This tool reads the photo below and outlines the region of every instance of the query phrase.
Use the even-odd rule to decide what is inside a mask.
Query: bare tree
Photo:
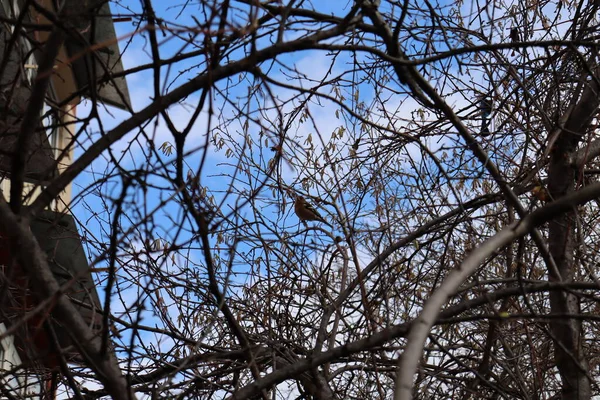
[[[2,314],[9,329],[2,336],[36,344],[20,364],[4,369],[3,382],[16,382],[31,370],[52,384],[45,396],[131,398],[426,398],[589,399],[598,394],[598,277],[598,162],[597,113],[599,105],[598,1],[430,3],[422,2],[197,1],[174,4],[144,0],[137,2],[87,2],[77,12],[69,1],[51,6],[31,1],[20,2],[20,12],[3,16],[2,107],[4,195],[9,200],[0,202],[0,225],[5,244]],[[45,247],[40,223],[48,209],[74,216],[77,221],[57,223],[82,240],[90,269],[65,277],[57,273],[56,247]],[[45,109],[63,64],[72,71],[79,85]],[[52,128],[69,128],[65,143],[49,145],[39,133]],[[101,36],[104,19],[119,24],[119,35]],[[32,53],[40,65],[28,81],[24,71]],[[23,392],[7,383],[2,396],[19,397]],[[50,151],[55,158],[50,166],[40,167]],[[76,117],[68,110],[82,98]],[[49,118],[57,111],[71,118]]]

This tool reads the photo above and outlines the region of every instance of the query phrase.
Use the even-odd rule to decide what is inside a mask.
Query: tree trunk
[[[562,381],[562,399],[591,399],[591,391],[590,382],[587,376],[588,366],[583,350],[582,328],[580,319],[566,318],[552,318],[550,322],[551,331],[554,337],[554,345],[555,359]],[[560,278],[550,269],[550,281],[556,281],[560,279],[564,282],[572,281],[576,270],[576,265],[574,261],[574,252],[577,246],[575,234],[576,220],[575,212],[570,212],[557,217],[549,223],[549,249],[556,263]],[[574,191],[577,173],[570,163],[577,146],[578,139],[576,135],[563,132],[552,150],[548,178],[548,187],[551,197],[555,200]],[[566,315],[580,315],[579,299],[573,294],[561,291],[550,291],[550,302],[552,314]]]

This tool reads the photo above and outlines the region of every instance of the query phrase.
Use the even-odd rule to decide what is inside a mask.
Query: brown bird
[[[306,221],[319,221],[331,226],[331,224],[324,219],[315,208],[306,201],[304,197],[297,195],[294,204],[294,209],[296,214],[301,221],[306,225]]]

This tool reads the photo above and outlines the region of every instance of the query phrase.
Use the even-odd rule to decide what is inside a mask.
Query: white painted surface
[[[0,379],[0,384],[14,396],[26,398],[40,398],[41,388],[39,377],[32,372],[21,369],[15,372],[8,372],[21,365],[21,361],[15,345],[13,336],[9,335],[0,339],[0,372],[2,376]],[[6,325],[0,322],[0,335],[3,335],[6,330]],[[4,397],[0,393],[0,398]]]

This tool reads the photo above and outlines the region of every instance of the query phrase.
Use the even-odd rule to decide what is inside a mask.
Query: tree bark
[[[550,321],[551,331],[553,335],[555,359],[562,381],[562,389],[561,394],[563,399],[591,399],[591,388],[588,376],[588,364],[583,351],[583,340],[581,320],[572,318],[555,318]],[[551,254],[555,261],[560,277],[553,270],[549,271],[550,281],[572,282],[577,268],[574,259],[574,252],[577,246],[575,233],[576,219],[576,212],[572,211],[556,217],[549,224],[549,236],[548,243]],[[577,177],[577,173],[571,162],[576,152],[579,136],[563,131],[551,151],[551,155],[548,174],[548,187],[551,198],[555,200],[574,191]],[[563,291],[554,291],[549,294],[552,314],[569,315],[579,315],[581,311],[579,300],[574,294]]]

